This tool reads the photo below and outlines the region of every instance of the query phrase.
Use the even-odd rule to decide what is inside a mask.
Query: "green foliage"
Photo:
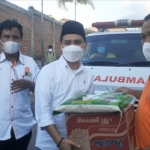
[[[92,0],[56,0],[58,1],[58,5],[59,7],[64,9],[67,10],[67,8],[65,4],[68,2],[73,3],[76,5],[79,4],[90,5],[94,10],[94,5]]]
[[[65,23],[67,21],[69,21],[69,19],[63,18],[59,20],[60,22]]]

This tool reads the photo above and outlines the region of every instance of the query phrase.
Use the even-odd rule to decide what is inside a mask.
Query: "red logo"
[[[30,72],[30,68],[26,67],[25,70],[25,72]]]

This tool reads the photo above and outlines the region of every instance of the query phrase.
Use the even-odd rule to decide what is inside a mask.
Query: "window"
[[[112,62],[116,63],[121,64],[136,62],[141,62],[145,61],[146,63],[146,60],[144,56],[142,51],[141,38],[140,33],[127,33],[123,34],[105,34],[92,36],[88,36],[87,39],[86,38],[88,44],[86,52],[82,60],[84,63],[84,61],[101,62],[99,61],[108,62]],[[103,55],[102,56],[100,51],[105,51],[105,54]]]

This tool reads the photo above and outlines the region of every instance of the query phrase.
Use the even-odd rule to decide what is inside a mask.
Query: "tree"
[[[86,4],[91,5],[91,6],[94,10],[94,5],[92,0],[56,0],[58,1],[58,5],[61,9],[61,7],[66,10],[67,10],[67,8],[65,4],[66,4],[66,2],[74,3],[75,7],[75,21],[76,19],[76,6],[77,4],[81,4],[88,5]]]
[[[54,18],[51,14],[47,15],[52,18]]]
[[[69,19],[63,18],[59,20],[60,22],[65,23],[65,22],[71,20]]]

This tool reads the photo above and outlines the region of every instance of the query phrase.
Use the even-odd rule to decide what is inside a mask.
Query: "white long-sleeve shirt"
[[[13,128],[15,135],[16,139],[18,139],[22,137],[31,131],[32,126],[36,123],[33,116],[30,105],[30,90],[28,89],[15,93],[11,90],[11,84],[13,80],[22,79],[26,79],[34,82],[36,78],[39,71],[39,69],[37,65],[34,60],[30,57],[23,55],[20,52],[19,56],[19,60],[15,66],[12,66],[11,62],[6,58],[4,53],[1,53],[0,56],[0,140],[6,140],[11,138],[10,132],[12,127]],[[30,76],[26,76],[25,73],[27,70]]]
[[[55,124],[59,132],[62,137],[67,137],[67,134],[65,121],[65,117],[63,113],[62,114],[53,116],[52,114],[54,109],[62,103],[64,102],[73,96],[77,94],[84,93],[90,93],[90,94],[94,93],[93,82],[93,78],[91,74],[84,68],[82,64],[80,64],[80,66],[78,70],[72,70],[67,63],[65,59],[64,59],[62,55],[59,60],[49,64],[42,68],[41,72],[40,72],[36,82],[35,95],[35,109],[36,117],[38,125],[38,129],[36,141],[36,146],[41,149],[44,150],[58,150],[53,140],[47,132],[46,130],[41,130],[41,127],[44,127],[50,125]]]

